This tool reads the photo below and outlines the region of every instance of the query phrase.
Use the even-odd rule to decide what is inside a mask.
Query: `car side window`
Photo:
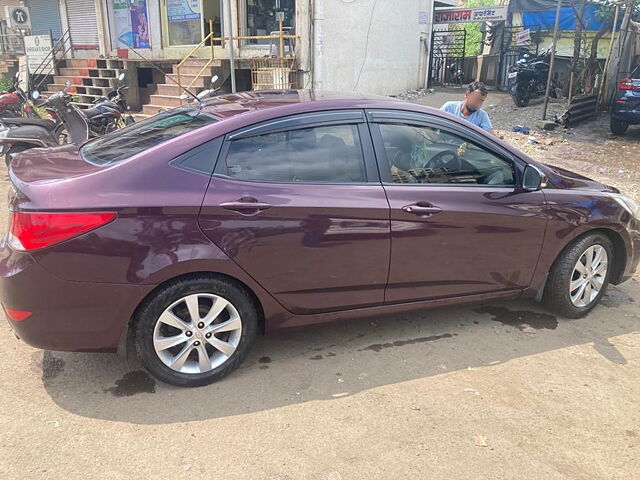
[[[379,127],[387,158],[387,164],[380,167],[388,170],[386,177],[391,179],[391,183],[412,184],[463,184],[505,186],[515,186],[516,178],[513,163],[489,151],[480,145],[449,132],[431,127],[397,123],[380,123]]]
[[[345,125],[321,126],[277,132],[234,140],[230,142],[225,161],[219,163],[220,168],[216,168],[216,174],[240,180],[264,182],[291,183],[297,182],[306,183],[362,183],[367,181],[365,172],[364,159],[357,125]]]

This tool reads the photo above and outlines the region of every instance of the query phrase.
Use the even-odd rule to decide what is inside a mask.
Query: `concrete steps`
[[[66,59],[63,67],[59,68],[58,75],[53,76],[53,83],[48,85],[46,91],[42,92],[45,96],[62,90],[66,82],[70,82],[69,92],[77,96],[76,105],[83,107],[90,107],[95,100],[105,95],[117,87],[119,74],[124,71],[124,61],[117,59],[95,59]]]
[[[180,69],[180,82],[184,88],[191,86],[189,89],[192,93],[196,94],[204,89],[209,87],[212,76],[217,75],[221,78],[225,78],[225,67],[227,71],[229,67],[220,60],[215,60],[208,65],[199,77],[197,76],[209,60],[192,58],[185,62]],[[179,86],[176,66],[174,65],[172,73],[166,75],[166,83],[157,85],[156,92],[150,96],[149,104],[143,106],[143,115],[153,115],[170,108],[174,108],[189,103],[191,100],[182,100],[178,97],[184,92]]]

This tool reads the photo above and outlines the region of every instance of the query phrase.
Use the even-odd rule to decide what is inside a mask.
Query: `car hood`
[[[617,188],[604,184],[569,170],[557,166],[536,162],[537,165],[547,177],[548,181],[548,187],[552,188],[561,189],[590,190],[602,192],[616,193],[620,193]]]

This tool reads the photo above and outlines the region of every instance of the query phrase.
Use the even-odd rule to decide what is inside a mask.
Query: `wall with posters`
[[[112,0],[112,14],[114,29],[114,37],[113,42],[117,48],[125,48],[146,49],[150,48],[149,17],[147,6],[147,0]]]

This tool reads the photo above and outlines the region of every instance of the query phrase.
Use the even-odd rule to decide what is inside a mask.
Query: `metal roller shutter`
[[[68,21],[72,43],[75,48],[81,47],[87,49],[92,48],[99,49],[99,44],[96,9],[94,2],[85,0],[66,0],[66,8]]]
[[[60,14],[58,0],[30,0],[25,3],[30,9],[32,25],[33,29],[36,34],[44,34],[45,32],[50,30],[54,39],[60,38],[61,32]]]

